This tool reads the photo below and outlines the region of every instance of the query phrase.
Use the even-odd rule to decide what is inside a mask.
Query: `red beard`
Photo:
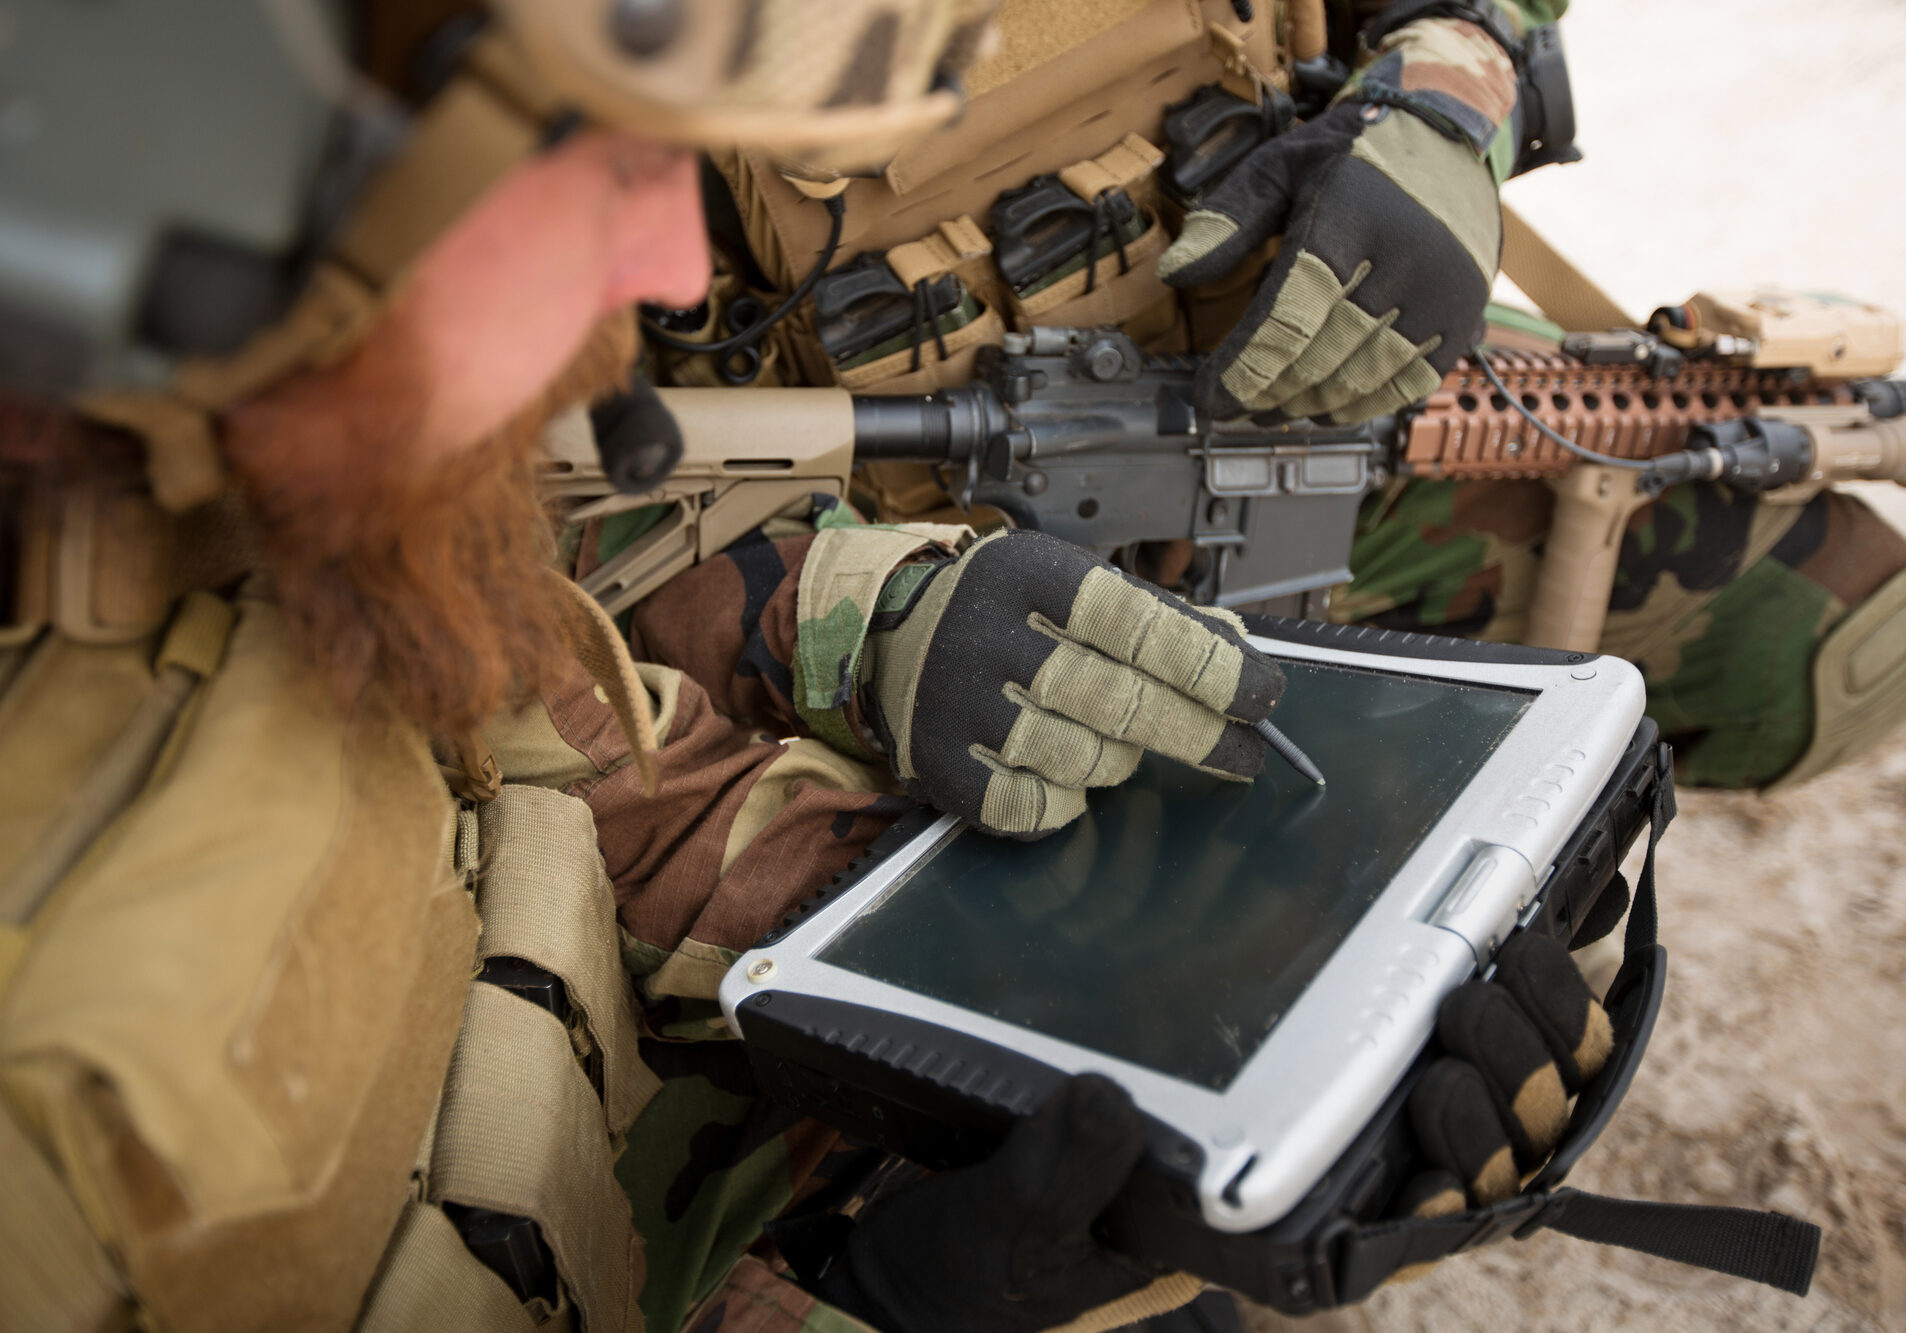
[[[520,705],[573,666],[548,598],[554,531],[537,493],[534,465],[541,429],[555,413],[619,388],[636,356],[633,319],[626,313],[602,321],[559,377],[495,436],[441,460],[419,461],[412,444],[430,392],[415,352],[401,337],[379,337],[334,370],[306,375],[233,412],[227,420],[225,451],[258,525],[263,551],[297,647],[346,700],[376,681],[389,689],[406,714],[433,734],[452,738],[470,732],[504,705]]]

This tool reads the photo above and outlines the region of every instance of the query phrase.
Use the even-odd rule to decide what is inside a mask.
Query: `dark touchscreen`
[[[1123,787],[1096,792],[1080,822],[1038,843],[1020,843],[961,831],[816,956],[824,962],[1216,1089],[1228,1084],[1528,706],[1533,693],[1285,660],[1289,684],[1274,720],[1324,771],[1329,786],[1315,789],[1272,755],[1256,783],[1232,784],[1151,755]]]

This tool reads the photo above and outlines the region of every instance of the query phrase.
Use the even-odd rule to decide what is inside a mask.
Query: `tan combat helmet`
[[[628,126],[658,139],[704,146],[752,145],[822,172],[849,173],[880,166],[905,144],[951,120],[960,107],[957,79],[980,49],[995,0],[492,0],[535,70],[557,94],[604,123]]]
[[[208,499],[221,483],[213,425],[219,412],[298,369],[334,363],[356,346],[416,257],[502,175],[578,120],[691,147],[762,146],[810,181],[879,168],[901,146],[950,119],[959,109],[958,74],[978,53],[995,0],[490,0],[496,16],[421,104],[405,104],[346,58],[352,12],[425,32],[461,7],[435,0],[200,0],[180,11],[21,0],[11,42],[0,44],[0,81],[38,113],[9,151],[9,183],[0,196],[0,389],[64,401],[146,438],[155,494],[174,510]],[[121,128],[132,117],[167,130],[154,141],[184,148],[167,156]]]

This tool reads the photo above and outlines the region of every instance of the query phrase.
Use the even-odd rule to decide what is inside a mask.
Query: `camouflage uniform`
[[[587,757],[591,771],[567,788],[590,803],[624,929],[624,957],[646,1006],[644,1057],[665,1084],[632,1129],[618,1171],[645,1242],[647,1273],[640,1304],[652,1330],[829,1329],[851,1325],[776,1273],[761,1228],[789,1207],[853,1211],[869,1193],[911,1173],[757,1097],[747,1060],[726,1030],[714,1001],[718,979],[741,950],[852,858],[907,807],[885,766],[861,749],[848,680],[864,629],[863,601],[819,603],[803,595],[802,574],[818,540],[852,521],[847,512],[818,504],[804,526],[779,520],[676,579],[635,608],[628,621],[631,643],[658,702],[661,790],[646,800],[622,758],[621,739],[584,678],[546,703],[565,745]],[[614,556],[654,518],[640,513],[594,526],[582,535],[579,574]],[[1551,20],[1566,3],[1528,3],[1508,9],[1519,23]],[[1332,6],[1344,32],[1374,4]],[[1419,63],[1407,91],[1437,93],[1436,79]],[[775,254],[754,256],[772,272],[798,267]],[[881,572],[905,561],[908,547],[889,548]],[[788,366],[800,357],[782,356],[779,382],[802,378]],[[1466,90],[1472,72],[1454,68],[1449,79]]]
[[[1906,568],[1906,539],[1855,497],[1826,490],[1803,505],[1770,504],[1707,482],[1673,488],[1630,518],[1600,648],[1640,665],[1648,682],[1648,711],[1676,747],[1679,778],[1698,785],[1765,787],[1795,766],[1814,731],[1814,649],[1845,617]],[[1332,608],[1333,619],[1507,641],[1520,639],[1554,498],[1548,486],[1536,481],[1413,481],[1367,501],[1352,554],[1353,582]]]
[[[593,813],[620,920],[624,962],[646,1011],[642,1057],[664,1084],[632,1129],[617,1169],[644,1241],[647,1276],[639,1299],[650,1329],[828,1330],[860,1326],[812,1299],[756,1255],[763,1224],[809,1193],[831,1208],[851,1206],[861,1174],[885,1181],[895,1169],[838,1147],[836,1133],[757,1097],[745,1054],[728,1031],[715,999],[719,980],[736,957],[909,808],[884,763],[846,754],[812,733],[858,727],[852,706],[807,711],[798,702],[797,628],[803,650],[827,639],[828,623],[800,624],[802,584],[817,543],[860,522],[831,497],[816,496],[809,515],[777,520],[681,575],[633,609],[626,625],[656,710],[660,787],[646,797],[622,732],[580,671],[518,722],[490,736],[508,771],[510,750],[540,755],[541,779],[585,800]],[[650,515],[590,526],[582,537],[581,573],[635,540]],[[935,547],[930,537],[871,527],[854,534],[885,549],[881,570]],[[856,620],[855,609],[834,602],[832,621]],[[821,682],[820,696],[839,694],[837,679]]]

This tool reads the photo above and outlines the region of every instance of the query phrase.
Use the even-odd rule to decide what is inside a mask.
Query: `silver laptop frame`
[[[1069,1073],[1096,1071],[1120,1081],[1144,1110],[1199,1142],[1206,1153],[1197,1191],[1206,1223],[1223,1232],[1251,1231],[1277,1221],[1303,1198],[1373,1115],[1429,1040],[1441,998],[1490,962],[1518,921],[1527,919],[1560,851],[1610,776],[1641,719],[1645,695],[1641,674],[1625,660],[1603,656],[1568,665],[1526,665],[1401,657],[1253,638],[1272,656],[1538,692],[1529,707],[1227,1087],[1216,1090],[820,962],[814,956],[865,910],[880,903],[956,831],[958,820],[941,817],[778,943],[745,953],[723,978],[718,998],[731,1025],[739,1005],[761,990],[804,993],[897,1013],[968,1033]]]

